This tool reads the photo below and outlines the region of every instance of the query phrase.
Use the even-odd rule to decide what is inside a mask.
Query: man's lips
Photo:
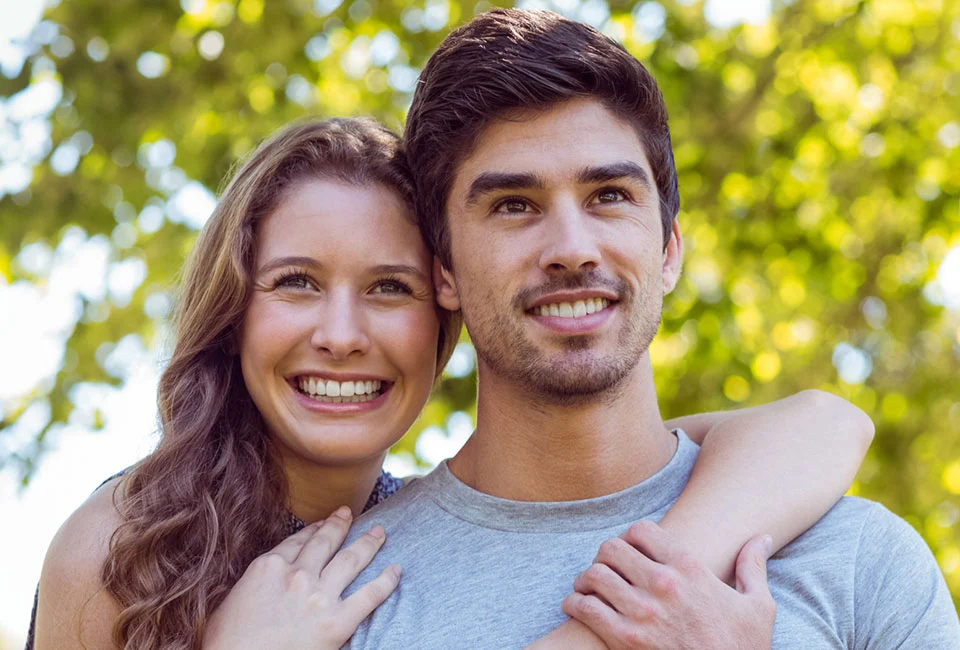
[[[604,298],[582,301],[559,303],[542,304],[526,313],[540,325],[553,332],[563,334],[581,335],[594,333],[600,329],[614,313],[617,307],[617,302],[610,303]]]
[[[568,303],[573,304],[577,302],[582,301],[605,299],[609,303],[613,303],[618,301],[618,295],[614,292],[602,289],[593,289],[588,288],[579,290],[569,291],[551,292],[540,297],[533,301],[528,307],[528,311],[532,311],[542,306],[547,305]]]

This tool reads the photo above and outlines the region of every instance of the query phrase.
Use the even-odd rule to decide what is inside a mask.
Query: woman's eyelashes
[[[370,292],[381,295],[410,295],[414,293],[410,285],[399,279],[394,277],[385,277],[377,280]]]
[[[283,273],[276,278],[273,283],[273,289],[290,289],[305,290],[314,287],[313,282],[306,270],[290,270]]]
[[[322,289],[322,283],[315,280],[306,270],[290,270],[280,274],[271,284],[272,290],[301,292],[306,291],[318,291]],[[408,296],[421,294],[409,283],[398,277],[390,276],[376,278],[368,287],[367,293],[379,297]]]

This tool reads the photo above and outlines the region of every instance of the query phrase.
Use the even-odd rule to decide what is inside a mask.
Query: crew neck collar
[[[553,532],[595,530],[654,515],[674,502],[686,484],[700,448],[679,428],[673,431],[678,440],[677,449],[669,462],[657,472],[638,484],[611,494],[583,500],[550,502],[534,502],[503,499],[475,490],[455,477],[445,461],[420,481],[428,496],[441,508],[453,516],[482,527],[515,532]]]

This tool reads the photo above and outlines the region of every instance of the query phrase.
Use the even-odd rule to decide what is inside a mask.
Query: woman
[[[380,470],[387,451],[414,422],[459,336],[460,318],[435,306],[431,278],[432,258],[418,232],[411,209],[411,190],[394,134],[367,120],[331,120],[288,127],[264,143],[237,172],[197,241],[186,268],[179,300],[175,351],[161,379],[158,398],[163,437],[157,449],[122,476],[107,482],[64,524],[48,551],[39,589],[36,648],[214,648],[232,633],[250,641],[260,629],[237,607],[214,613],[229,594],[233,603],[262,594],[277,558],[317,547],[337,585],[349,584],[384,540],[377,529],[332,560],[330,530],[344,531],[349,517],[330,516],[344,503],[355,513],[395,493],[399,482]],[[809,393],[737,415],[695,416],[682,423],[697,442],[710,430],[688,490],[663,522],[712,570],[728,577],[736,552],[755,531],[768,530],[779,547],[822,515],[846,489],[873,433],[868,419],[844,401]],[[337,591],[323,612],[279,609],[270,638],[281,647],[280,631],[303,630],[310,647],[338,647],[397,584],[399,575],[386,570],[362,599],[339,600]],[[334,378],[319,376],[320,358],[343,370]],[[738,478],[749,473],[767,484],[741,485]],[[778,418],[780,436],[770,429],[771,413]],[[329,518],[322,527],[299,528]],[[311,601],[308,589],[296,603]]]

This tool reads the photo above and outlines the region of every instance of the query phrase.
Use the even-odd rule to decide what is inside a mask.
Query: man
[[[682,242],[676,220],[679,201],[666,112],[658,87],[640,63],[596,31],[553,14],[500,10],[482,15],[449,36],[425,67],[408,118],[406,138],[416,178],[422,229],[439,258],[438,299],[446,309],[461,309],[480,361],[477,430],[458,455],[359,520],[358,532],[382,523],[389,541],[358,584],[393,562],[405,567],[399,588],[352,637],[350,648],[501,648],[528,645],[566,620],[557,605],[600,544],[642,518],[659,520],[688,480],[698,449],[682,434],[667,431],[659,413],[647,349],[657,330],[664,295],[672,290],[679,274]],[[815,526],[769,561],[770,590],[777,605],[774,648],[960,648],[960,628],[943,580],[928,549],[909,526],[875,503],[846,498]],[[705,647],[712,630],[699,617],[666,616],[657,601],[639,599],[639,592],[676,599],[678,585],[661,571],[644,572],[642,562],[670,564],[671,548],[657,527],[639,525],[625,534],[644,556],[624,544],[604,544],[599,568],[576,579],[579,594],[564,601],[564,611],[587,623],[607,641],[618,616],[640,603],[635,642],[667,648],[657,630],[688,637],[673,647]]]

